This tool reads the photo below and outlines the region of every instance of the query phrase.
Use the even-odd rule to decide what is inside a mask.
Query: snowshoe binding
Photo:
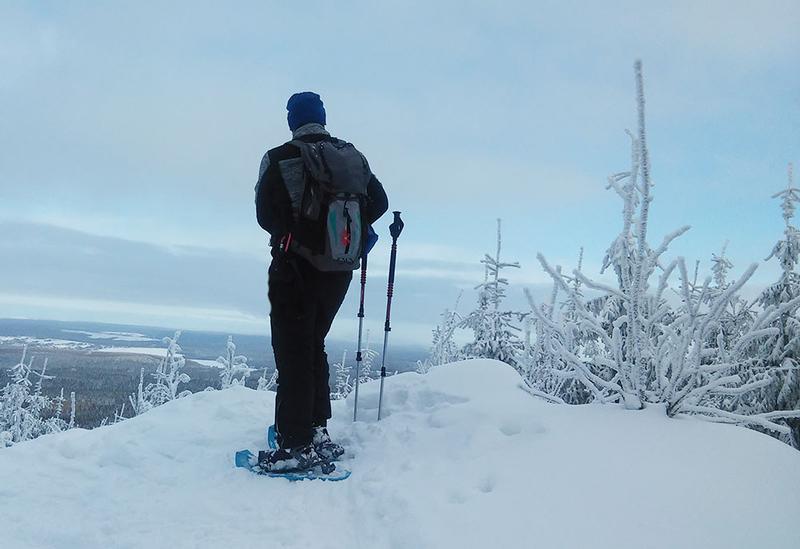
[[[338,460],[344,453],[345,449],[340,445],[332,441],[330,435],[325,427],[318,426],[314,428],[314,433],[312,443],[318,455],[324,460],[329,462]]]
[[[266,473],[297,473],[307,471],[319,466],[322,472],[326,474],[333,471],[333,467],[319,456],[314,448],[313,444],[308,444],[302,447],[292,448],[280,448],[267,451],[259,451],[258,460],[256,466],[262,471]]]

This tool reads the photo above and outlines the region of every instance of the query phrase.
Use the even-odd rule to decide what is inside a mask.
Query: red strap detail
[[[281,247],[282,251],[287,252],[289,249],[290,245],[292,241],[292,233],[288,233],[282,238],[281,243]]]

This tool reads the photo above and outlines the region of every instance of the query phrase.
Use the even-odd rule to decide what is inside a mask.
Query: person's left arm
[[[291,230],[291,201],[287,190],[284,184],[280,169],[277,163],[270,162],[269,156],[267,154],[261,164],[260,175],[256,188],[256,196],[255,200],[257,220],[260,226],[271,235],[273,243],[280,240],[285,234]]]

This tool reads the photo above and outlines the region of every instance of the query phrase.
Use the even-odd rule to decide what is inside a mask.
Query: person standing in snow
[[[310,92],[293,94],[287,103],[289,129],[292,133],[292,140],[267,152],[262,159],[256,191],[256,211],[258,224],[269,233],[272,259],[269,269],[268,294],[270,304],[271,337],[278,376],[275,417],[278,449],[259,456],[259,467],[274,472],[303,470],[340,457],[345,450],[331,440],[325,425],[331,416],[328,360],[325,351],[325,338],[344,299],[352,278],[367,245],[369,226],[388,210],[388,200],[382,185],[372,173],[365,157],[350,144],[331,136],[326,129],[326,113],[320,95]]]

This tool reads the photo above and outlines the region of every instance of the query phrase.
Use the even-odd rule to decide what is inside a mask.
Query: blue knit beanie
[[[322,100],[318,94],[311,92],[303,92],[294,94],[290,97],[287,104],[289,129],[293,131],[302,126],[309,123],[317,123],[324,126],[326,123],[326,115]]]

